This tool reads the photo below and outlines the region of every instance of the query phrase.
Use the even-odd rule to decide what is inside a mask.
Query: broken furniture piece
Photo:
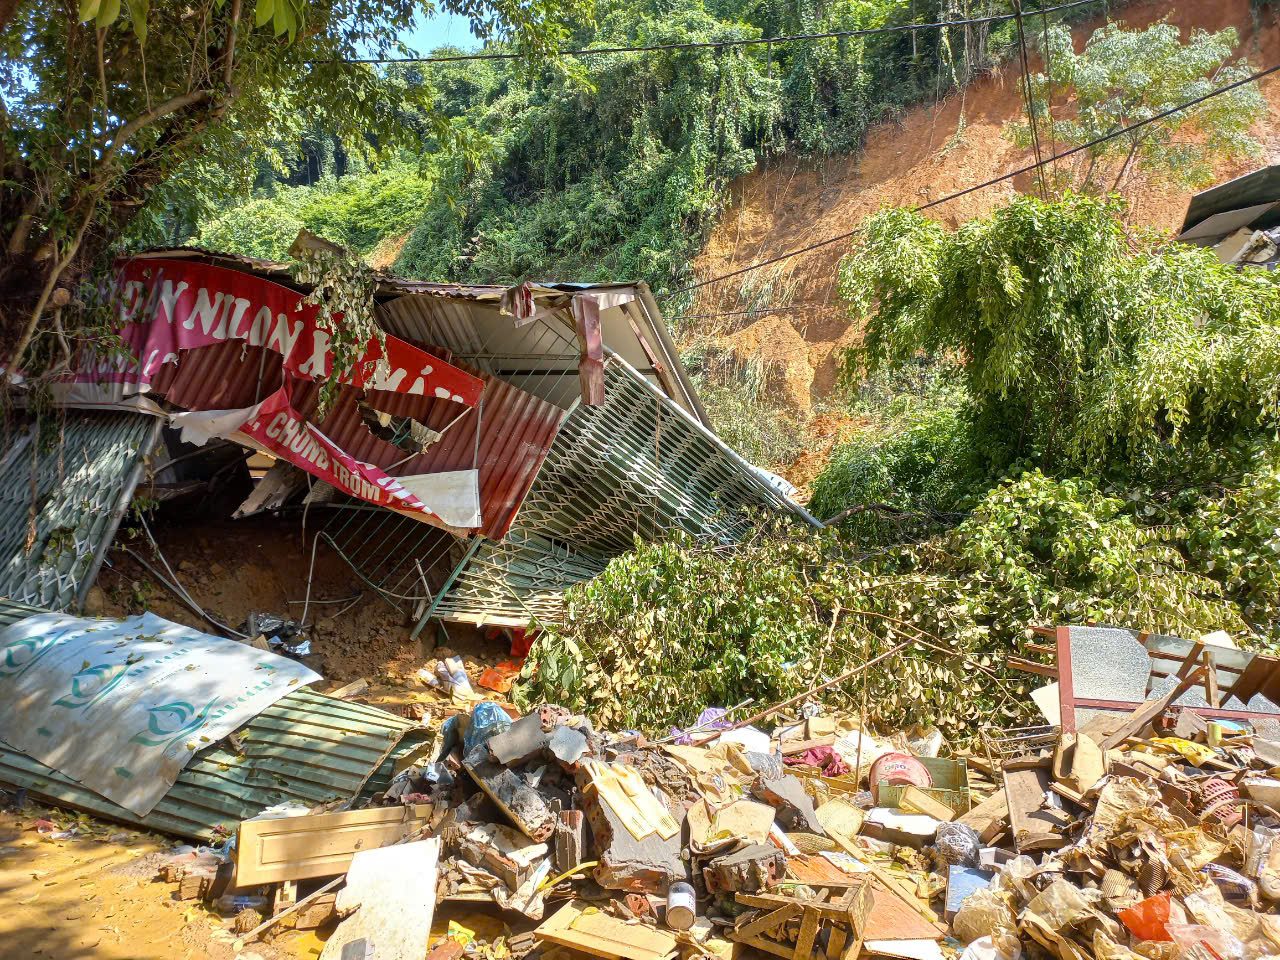
[[[872,881],[869,875],[836,895],[821,889],[813,899],[786,896],[772,893],[737,893],[738,904],[756,908],[756,912],[743,914],[728,935],[732,940],[787,960],[854,960],[861,951],[868,914],[872,908]]]

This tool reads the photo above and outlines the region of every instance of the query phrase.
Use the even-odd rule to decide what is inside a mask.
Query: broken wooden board
[[[360,810],[302,816],[241,821],[237,837],[235,886],[242,887],[339,875],[346,872],[356,852],[384,847],[402,840],[427,827],[433,810],[432,804],[369,808]]]
[[[1205,670],[1201,666],[1181,678],[1179,683],[1162,696],[1145,702],[1136,708],[1117,729],[1103,740],[1100,746],[1104,752],[1116,748],[1130,737],[1140,734],[1147,725],[1163,714],[1170,704],[1194,685],[1203,682]]]
[[[998,789],[992,795],[957,818],[956,822],[969,826],[977,832],[982,843],[989,843],[1002,832],[1009,815],[1008,801],[1004,789]]]
[[[861,829],[865,819],[865,814],[863,810],[842,797],[833,797],[816,810],[816,816],[822,828],[839,846],[852,855],[858,855],[860,849],[855,838]]]
[[[948,805],[937,799],[914,785],[908,785],[903,790],[899,798],[899,809],[909,812],[924,814],[944,822],[949,822],[955,819],[955,811]]]
[[[850,873],[842,869],[830,860],[820,855],[802,854],[786,857],[786,873],[794,880],[807,886],[824,887],[844,887],[858,885],[864,882],[865,874]]]
[[[345,946],[363,939],[379,960],[422,960],[427,951],[435,906],[440,842],[438,837],[371,850],[360,850],[352,859],[345,886],[338,894],[336,905],[338,913],[345,916],[325,944],[320,960],[341,960]]]
[[[627,960],[661,960],[676,955],[677,939],[673,933],[644,925],[628,923],[600,912],[597,908],[578,899],[567,904],[541,924],[534,932],[538,938],[603,958]]]
[[[1041,808],[1052,778],[1047,764],[1036,766],[1020,766],[1015,770],[1008,764],[1004,768],[1005,792],[1008,806],[1011,830],[1017,851],[1021,853],[1032,851],[1057,849],[1067,844],[1059,817]]]
[[[926,920],[894,890],[878,881],[872,888],[872,905],[863,934],[866,941],[931,939],[940,941],[946,934],[946,928]]]

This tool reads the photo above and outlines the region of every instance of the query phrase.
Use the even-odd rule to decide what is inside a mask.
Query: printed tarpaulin
[[[81,372],[75,379],[92,383],[123,382],[137,385],[143,393],[165,363],[179,363],[179,352],[237,339],[281,354],[283,368],[296,377],[316,380],[325,378],[334,368],[329,333],[318,324],[319,307],[305,302],[300,294],[284,286],[244,272],[193,261],[148,258],[126,261],[119,271],[121,336],[133,352],[133,358],[106,357],[91,370]],[[355,387],[442,398],[470,406],[476,406],[484,389],[483,380],[401,339],[386,334],[383,345],[371,339],[363,358],[341,379]]]
[[[147,613],[122,620],[92,619],[45,613],[21,620],[0,631],[0,739],[141,817],[158,804],[196,752],[225,737],[300,685],[321,679],[318,674],[293,661],[232,640],[212,636]]]
[[[215,436],[260,449],[285,460],[347,494],[373,504],[410,514],[428,515],[456,528],[473,529],[481,525],[477,470],[464,470],[397,478],[347,454],[291,405],[289,379],[283,387],[255,406],[238,410],[197,411],[173,414],[169,422],[180,429],[183,441],[202,445]]]

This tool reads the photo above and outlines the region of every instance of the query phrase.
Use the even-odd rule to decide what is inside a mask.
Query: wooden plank
[[[798,960],[804,960],[812,954],[813,947],[818,931],[820,915],[818,911],[807,906],[803,911],[799,935],[793,956]]]
[[[981,842],[988,843],[1003,829],[1009,813],[1007,798],[1004,789],[999,789],[993,794],[966,813],[957,818],[956,822],[964,824],[974,829],[979,835]]]
[[[791,756],[805,753],[810,749],[825,746],[830,746],[836,741],[833,734],[818,738],[786,743],[781,748],[781,753],[785,756]]]
[[[949,822],[955,819],[955,811],[948,805],[936,799],[921,789],[913,785],[908,785],[902,792],[899,799],[899,807],[904,810],[927,815],[943,822]]]
[[[1100,745],[1104,751],[1114,749],[1130,737],[1137,735],[1150,723],[1164,712],[1173,701],[1188,689],[1202,681],[1204,667],[1192,671],[1182,678],[1179,683],[1163,696],[1147,701],[1134,710],[1121,726],[1106,738]]]
[[[872,902],[862,934],[864,940],[929,939],[940,940],[945,935],[938,925],[926,921],[893,891],[877,884],[872,887]]]
[[[1193,642],[1191,650],[1186,654],[1176,672],[1176,676],[1181,679],[1187,676],[1197,665],[1205,645],[1202,639]]]
[[[675,954],[677,946],[676,937],[669,932],[646,926],[630,924],[601,912],[584,901],[574,900],[543,922],[534,932],[538,938],[600,957],[627,960],[662,960]]]
[[[827,960],[840,960],[844,954],[844,946],[851,932],[846,925],[837,925],[830,931],[826,952]]]
[[[235,886],[243,887],[340,875],[345,872],[357,852],[384,847],[402,840],[427,826],[434,808],[430,804],[409,806],[381,807],[295,817],[241,821],[236,844]]]
[[[774,910],[766,912],[733,932],[735,939],[742,940],[773,930],[794,917],[800,910],[799,902],[782,905]]]
[[[785,946],[772,942],[761,936],[757,936],[749,939],[737,941],[743,944],[789,960],[794,960],[794,948],[789,945]]]
[[[341,960],[346,945],[362,940],[372,947],[378,960],[422,960],[427,951],[436,900],[437,868],[440,846],[438,837],[377,849],[359,851],[352,860],[345,887],[337,894],[337,911],[345,917],[325,944],[320,960]]]
[[[1066,842],[1061,826],[1056,820],[1041,811],[1043,798],[1051,782],[1050,772],[1043,766],[1013,770],[1005,768],[1005,789],[1009,812],[1011,830],[1014,837],[1015,846],[1019,853],[1061,848]]]
[[[1205,676],[1205,684],[1206,698],[1211,708],[1217,709],[1221,707],[1218,680],[1214,654],[1206,650],[1203,657],[1206,669]]]
[[[1019,656],[1009,655],[1006,659],[1007,666],[1017,671],[1048,677],[1052,679],[1058,679],[1058,669],[1055,665],[1045,664]]]

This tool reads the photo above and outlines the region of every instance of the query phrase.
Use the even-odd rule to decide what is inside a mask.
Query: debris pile
[[[739,708],[707,708],[692,728],[654,739],[636,731],[599,731],[587,718],[547,703],[526,712],[479,692],[480,664],[450,657],[423,672],[436,697],[416,733],[394,747],[362,790],[317,804],[287,800],[245,819],[217,846],[176,848],[160,872],[180,899],[202,899],[223,916],[242,944],[286,930],[323,928],[323,958],[366,957],[509,960],[567,950],[623,960],[728,960],[755,951],[795,960],[851,960],[860,956],[912,960],[1039,960],[1248,960],[1280,954],[1280,743],[1265,737],[1266,724],[1222,716],[1232,710],[1186,704],[1188,691],[1217,677],[1200,643],[1150,698],[1124,708],[1089,700],[1064,679],[1062,700],[1078,712],[1068,723],[984,736],[984,750],[947,744],[936,730],[878,731],[863,717],[832,710],[819,696],[838,680],[739,720]],[[477,909],[502,918],[497,928],[472,921]],[[1079,657],[1077,684],[1091,682]]]

